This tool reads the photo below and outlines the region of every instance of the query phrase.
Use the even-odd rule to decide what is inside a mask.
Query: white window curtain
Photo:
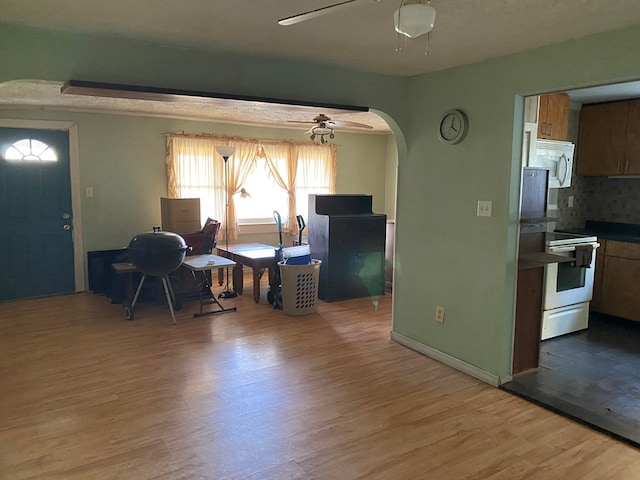
[[[228,221],[229,239],[237,239],[239,231],[235,205],[236,194],[240,192],[249,173],[259,159],[265,159],[271,176],[279,187],[288,193],[288,213],[283,220],[283,231],[294,235],[298,233],[296,214],[306,216],[308,212],[308,194],[313,193],[335,193],[337,166],[337,151],[335,145],[306,143],[264,141],[207,136],[191,136],[178,134],[169,136],[166,157],[169,196],[183,198],[201,198],[201,207],[203,218],[210,217],[222,222],[220,237],[224,239],[226,211],[224,184],[225,167],[224,161],[214,148],[219,145],[234,145],[237,151],[228,161],[228,187],[227,196],[229,204]]]
[[[238,231],[234,202],[234,195],[238,192],[255,158],[257,147],[254,143],[202,137],[173,136],[168,138],[167,157],[168,196],[176,198],[201,198],[202,221],[209,217],[216,219],[221,223],[219,237],[224,240],[228,227],[229,239],[237,239]],[[229,159],[227,189],[225,198],[225,162],[215,148],[220,145],[236,145],[236,153]],[[227,197],[229,202],[228,216],[226,210],[226,201]]]
[[[337,150],[335,145],[330,145],[300,145],[296,147],[297,166],[295,186],[296,212],[307,218],[308,210],[308,198],[309,194],[336,194],[337,162]]]
[[[209,140],[196,137],[182,136],[169,136],[168,141],[166,162],[167,166],[168,188],[168,196],[174,198],[201,198],[201,213],[204,219],[210,217],[223,223],[225,215],[224,177],[223,161],[215,149],[216,143]],[[218,157],[221,161],[214,161]]]
[[[291,144],[283,145],[264,145],[263,152],[272,177],[279,186],[287,192],[288,203],[287,208],[288,213],[283,220],[283,232],[297,235],[297,223],[295,219],[296,210],[295,197],[295,181],[296,177],[295,172],[297,168],[297,159],[295,153],[295,146]]]

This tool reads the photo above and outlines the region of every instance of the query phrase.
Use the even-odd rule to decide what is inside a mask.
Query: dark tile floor
[[[595,428],[623,441],[640,448],[640,323],[592,313],[588,329],[541,342],[540,367],[535,371],[524,374],[503,385],[502,389]]]

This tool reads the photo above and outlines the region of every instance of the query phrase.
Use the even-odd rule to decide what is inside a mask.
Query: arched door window
[[[43,142],[35,139],[21,139],[9,146],[5,151],[3,155],[3,159],[10,161],[41,162],[54,162],[58,160],[56,153],[50,146]]]

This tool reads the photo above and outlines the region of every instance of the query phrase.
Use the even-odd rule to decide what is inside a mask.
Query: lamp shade
[[[216,150],[223,158],[227,158],[232,156],[235,152],[237,147],[233,146],[215,146]]]
[[[394,12],[395,30],[398,32],[410,38],[416,38],[429,32],[433,29],[436,13],[435,8],[431,6],[429,2],[425,3],[403,4]]]

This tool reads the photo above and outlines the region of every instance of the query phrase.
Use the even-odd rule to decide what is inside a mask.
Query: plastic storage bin
[[[278,263],[281,278],[282,290],[281,288],[283,306],[283,312],[288,315],[302,315],[316,312],[318,294],[319,272],[322,261],[313,258],[310,265],[288,265],[282,262]]]

